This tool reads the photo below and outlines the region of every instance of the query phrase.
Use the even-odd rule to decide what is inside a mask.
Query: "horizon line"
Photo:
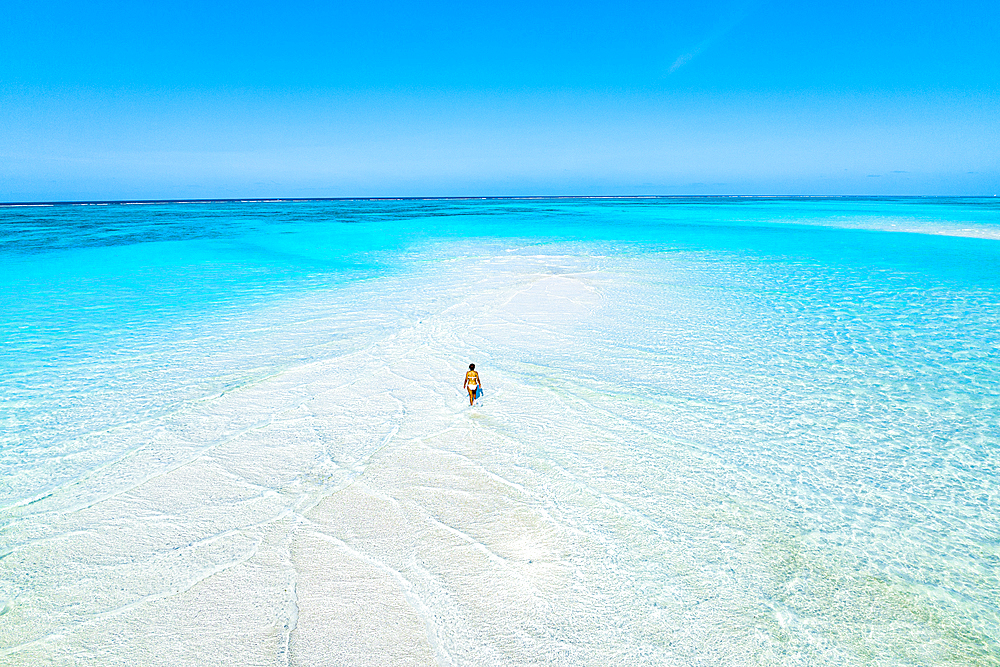
[[[449,196],[303,197],[264,197],[145,199],[97,200],[65,200],[0,202],[0,208],[69,206],[78,205],[143,205],[176,204],[243,203],[295,203],[333,201],[364,201],[379,202],[402,201],[474,201],[535,200],[578,199],[584,200],[603,199],[611,200],[620,199],[646,200],[651,199],[984,199],[995,198],[999,195],[898,195],[830,194],[672,194],[668,195],[521,195],[499,196],[483,195]]]

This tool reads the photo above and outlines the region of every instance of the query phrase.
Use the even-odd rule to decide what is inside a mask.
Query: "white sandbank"
[[[4,565],[19,593],[0,619],[0,661],[9,665],[622,665],[869,664],[913,645],[949,650],[948,628],[934,623],[899,583],[822,540],[810,517],[832,526],[843,504],[806,482],[791,486],[778,478],[781,468],[747,463],[769,456],[755,415],[766,414],[783,381],[761,369],[749,374],[743,344],[764,333],[730,295],[683,283],[682,267],[643,282],[650,266],[580,254],[535,255],[522,251],[434,262],[420,271],[308,296],[306,304],[284,303],[290,323],[338,332],[368,317],[391,321],[334,355],[283,369],[154,419],[106,433],[132,445],[118,461],[39,500],[4,510]],[[480,406],[469,409],[461,383],[468,362],[477,362],[486,392]]]

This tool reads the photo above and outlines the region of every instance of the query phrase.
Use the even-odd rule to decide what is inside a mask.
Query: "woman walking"
[[[469,370],[466,374],[465,381],[463,386],[467,389],[469,394],[470,406],[472,406],[477,396],[477,392],[481,387],[481,383],[478,374],[475,370],[475,364],[473,363],[469,365]]]

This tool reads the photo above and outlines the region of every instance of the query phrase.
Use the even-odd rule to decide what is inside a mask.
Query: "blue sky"
[[[2,0],[4,19],[0,24],[0,201],[209,197],[773,193],[806,194],[1000,194],[1000,22],[995,2],[714,2],[522,3],[374,2],[354,4],[299,2],[48,3]]]

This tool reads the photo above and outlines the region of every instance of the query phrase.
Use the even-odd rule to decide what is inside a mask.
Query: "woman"
[[[463,386],[467,389],[469,394],[470,406],[472,406],[476,397],[477,391],[480,389],[481,385],[478,374],[475,370],[475,363],[469,365],[469,370],[466,374],[465,381]]]

